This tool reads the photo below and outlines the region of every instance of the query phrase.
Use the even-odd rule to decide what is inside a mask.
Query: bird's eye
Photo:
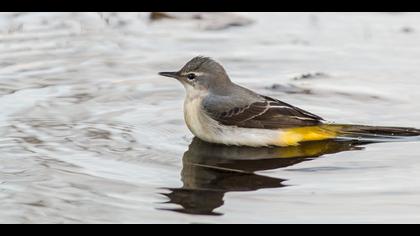
[[[193,73],[189,73],[188,75],[187,73],[187,78],[190,80],[194,80],[196,77],[197,76]]]

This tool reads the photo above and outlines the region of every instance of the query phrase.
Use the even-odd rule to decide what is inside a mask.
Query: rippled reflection
[[[225,193],[233,191],[254,191],[260,189],[285,187],[284,179],[270,177],[253,173],[256,171],[260,171],[287,167],[302,162],[310,160],[323,155],[353,150],[360,150],[364,148],[359,146],[366,143],[354,141],[336,141],[332,140],[316,142],[310,142],[302,144],[298,146],[278,148],[274,147],[260,148],[228,146],[207,143],[195,138],[190,145],[188,150],[183,154],[183,168],[181,174],[181,179],[183,183],[183,188],[166,188],[171,192],[162,194],[170,198],[166,203],[179,205],[181,207],[173,208],[165,208],[163,209],[190,214],[218,215],[222,214],[213,211],[224,204],[223,198]]]

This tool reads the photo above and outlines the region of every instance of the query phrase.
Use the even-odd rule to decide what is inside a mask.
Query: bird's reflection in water
[[[262,148],[227,146],[207,143],[199,139],[195,138],[190,145],[188,151],[185,152],[183,158],[183,168],[181,174],[181,179],[183,183],[183,188],[167,188],[170,193],[162,193],[170,199],[165,203],[176,204],[182,207],[174,208],[166,208],[163,210],[169,210],[183,213],[207,215],[219,215],[221,214],[213,211],[224,204],[223,196],[226,192],[237,191],[252,191],[267,188],[277,188],[284,187],[284,179],[274,178],[253,173],[259,171],[287,167],[302,162],[307,161],[326,154],[336,153],[344,151],[357,150],[364,149],[359,145],[367,144],[355,141],[337,141],[333,140],[304,143],[298,146],[284,147],[270,147]]]

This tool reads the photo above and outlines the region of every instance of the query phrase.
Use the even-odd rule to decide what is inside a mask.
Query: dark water
[[[420,15],[416,13],[243,13],[253,24],[240,27],[224,27],[226,15],[214,18],[149,21],[147,13],[1,13],[0,18],[0,113],[0,223],[228,223],[308,223],[341,222],[420,223],[420,147],[418,141],[370,144],[330,141],[305,144],[299,147],[258,149],[220,146],[203,143],[193,137],[184,124],[182,110],[184,89],[173,81],[158,76],[156,72],[180,68],[190,58],[197,55],[210,56],[223,63],[233,80],[258,92],[284,100],[335,122],[377,125],[420,127],[420,90]],[[228,17],[228,25],[234,25]]]

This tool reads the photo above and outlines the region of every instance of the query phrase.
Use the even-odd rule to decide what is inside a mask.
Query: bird
[[[401,137],[411,137],[420,135],[420,130],[413,128],[368,126],[364,125],[336,124],[325,121],[322,117],[277,99],[260,94],[233,82],[222,65],[210,57],[198,56],[188,61],[179,71],[171,72],[158,72],[159,75],[176,79],[184,86],[186,93],[184,104],[184,118],[187,126],[193,135],[206,142],[229,145],[259,147],[274,146],[297,146],[304,142],[334,139],[355,139],[369,141],[395,140]]]

